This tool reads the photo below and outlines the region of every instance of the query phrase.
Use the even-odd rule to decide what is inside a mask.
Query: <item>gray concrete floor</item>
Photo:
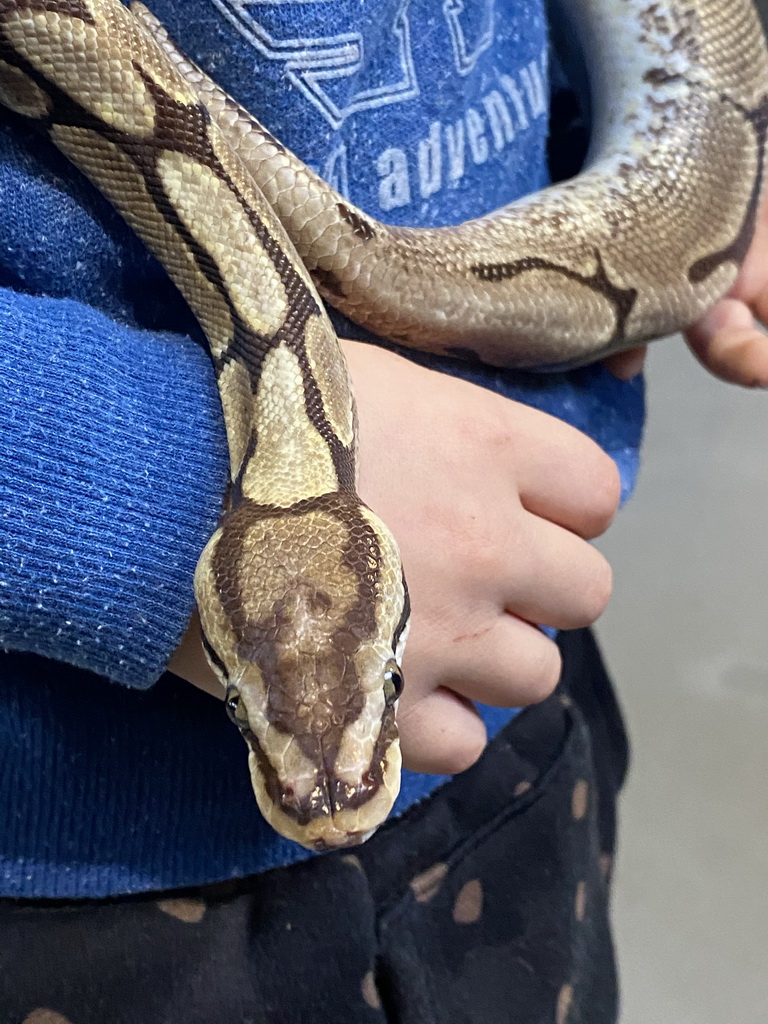
[[[679,339],[657,343],[649,361],[649,421],[641,479],[634,498],[599,545],[615,567],[615,595],[598,631],[628,718],[634,753],[632,773],[622,804],[621,846],[617,865],[614,914],[623,985],[623,1024],[768,1024],[768,529],[768,392],[745,392],[712,379],[693,359]]]

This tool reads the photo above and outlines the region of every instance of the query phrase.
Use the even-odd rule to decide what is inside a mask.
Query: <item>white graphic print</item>
[[[366,60],[365,38],[363,32],[345,32],[317,37],[275,38],[268,29],[266,15],[269,9],[285,3],[312,4],[320,0],[210,0],[260,54],[270,60],[283,62],[287,76],[334,129],[338,129],[350,114],[417,97],[419,89],[414,68],[407,10],[410,0],[402,0],[395,12],[388,39],[377,25],[376,60]],[[356,75],[360,78],[351,94],[346,80]]]
[[[501,74],[497,76],[499,88],[484,92],[477,104],[468,107],[458,119],[449,122],[433,121],[426,136],[418,142],[413,153],[397,147],[388,147],[377,157],[376,167],[379,178],[379,207],[384,212],[407,206],[416,198],[425,200],[448,187],[454,187],[473,167],[484,164],[494,152],[498,153],[513,144],[518,134],[529,130],[533,122],[547,115],[546,86],[547,53],[544,49],[537,60],[532,60],[515,75]]]
[[[521,144],[521,133],[541,130],[541,119],[547,117],[547,49],[526,64],[515,67],[514,54],[499,53],[501,67],[492,57],[496,26],[495,0],[441,0],[427,40],[415,35],[425,16],[424,6],[436,0],[386,0],[209,0],[264,59],[279,64],[288,78],[335,132],[349,116],[412,100],[436,85],[435,70],[465,78],[475,71],[477,92],[471,89],[452,117],[439,103],[411,107],[417,117],[420,109],[444,110],[445,115],[403,134],[369,130],[371,149],[378,138],[381,149],[361,157],[340,137],[315,170],[343,195],[349,196],[351,180],[374,187],[366,208],[381,214],[425,203],[453,188],[498,154]],[[412,20],[418,56],[430,62],[423,71],[420,91],[411,36]],[[376,5],[376,17],[365,17],[364,5]],[[367,133],[360,121],[361,138]]]
[[[492,45],[494,28],[494,0],[470,0],[470,4],[479,14],[479,18],[473,19],[479,21],[479,30],[477,25],[467,25],[467,3],[463,0],[444,0],[443,9],[450,34],[456,70],[462,76],[469,74],[475,66],[479,57]]]

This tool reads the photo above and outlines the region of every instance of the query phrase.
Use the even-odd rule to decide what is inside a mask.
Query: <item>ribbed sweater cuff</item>
[[[146,688],[158,677],[182,635],[193,606],[192,579],[196,560],[218,517],[227,474],[224,427],[208,354],[188,337],[144,332],[121,326],[90,307],[72,301],[32,297],[0,289],[0,413],[4,426],[0,454],[0,647],[37,653],[72,664],[134,687]]]

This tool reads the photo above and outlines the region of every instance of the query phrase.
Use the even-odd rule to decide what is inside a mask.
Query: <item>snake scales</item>
[[[355,415],[346,366],[317,292],[370,330],[413,346],[505,366],[575,365],[690,324],[731,286],[752,236],[761,183],[768,112],[768,62],[751,0],[574,0],[567,6],[590,69],[594,127],[592,154],[582,176],[454,229],[389,229],[348,205],[174,48],[149,11],[114,0],[0,0],[0,103],[37,123],[110,200],[164,265],[200,320],[215,364],[230,448],[232,486],[226,511],[198,563],[195,588],[209,661],[226,689],[229,713],[247,739],[252,783],[263,814],[280,833],[316,850],[362,842],[386,817],[398,792],[400,761],[395,718],[409,608],[397,547],[387,528],[355,494]]]

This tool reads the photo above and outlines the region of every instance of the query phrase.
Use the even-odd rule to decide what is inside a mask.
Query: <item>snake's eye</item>
[[[225,701],[227,713],[232,722],[240,728],[244,723],[244,719],[240,712],[241,700],[240,695],[235,689],[230,689],[227,694]]]
[[[392,705],[400,696],[403,689],[403,678],[399,667],[396,661],[393,659],[388,662],[384,675],[384,693],[387,704]]]

